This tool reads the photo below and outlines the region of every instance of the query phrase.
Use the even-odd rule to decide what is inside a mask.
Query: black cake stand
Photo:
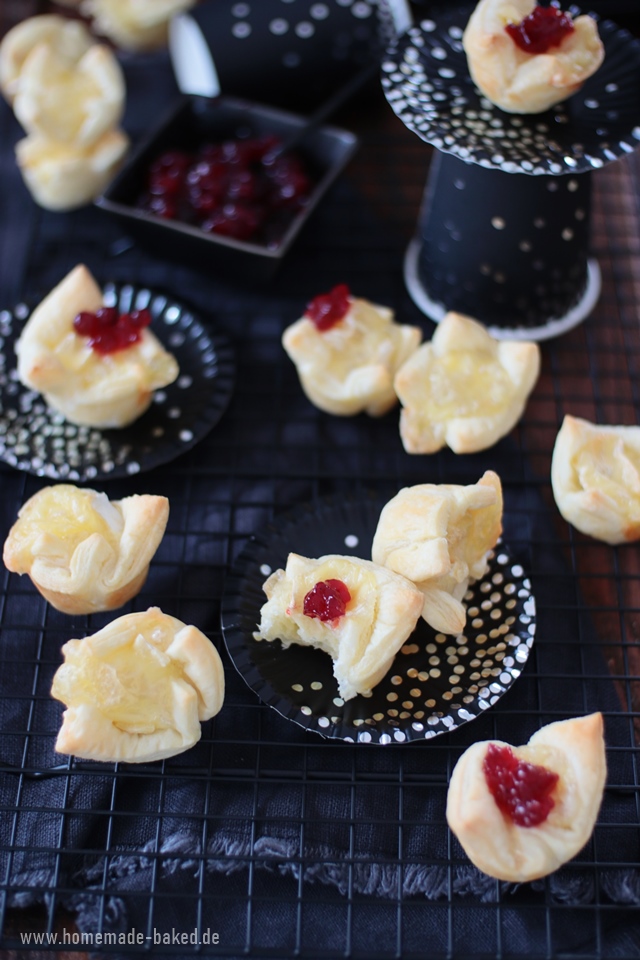
[[[605,49],[604,63],[577,94],[543,114],[514,115],[497,108],[478,91],[470,77],[461,38],[473,8],[463,7],[413,25],[387,52],[382,64],[382,85],[390,106],[407,127],[435,148],[415,235],[405,256],[405,282],[416,305],[436,323],[451,309],[481,320],[496,337],[543,340],[563,333],[582,321],[592,310],[600,293],[600,271],[596,260],[589,256],[591,173],[634,150],[640,142],[640,41],[608,20],[597,23]]]

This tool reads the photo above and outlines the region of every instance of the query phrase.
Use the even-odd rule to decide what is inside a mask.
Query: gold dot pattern
[[[289,718],[328,737],[377,744],[403,743],[410,740],[431,738],[454,729],[480,715],[497,702],[521,674],[535,638],[535,602],[527,576],[502,544],[489,555],[488,573],[480,581],[471,584],[464,598],[468,617],[464,631],[456,636],[434,632],[422,618],[396,657],[392,668],[368,695],[360,695],[345,702],[338,694],[330,657],[320,651],[294,645],[278,650],[280,643],[256,644],[250,650],[259,680],[251,684],[261,697]],[[275,570],[272,540],[256,565],[257,596],[262,600],[263,575],[258,571],[266,561]],[[277,665],[269,676],[258,657]],[[341,543],[348,533],[357,532],[360,542],[365,542],[359,531],[341,529]],[[313,526],[316,531],[321,514],[316,512]],[[290,657],[286,670],[282,659]],[[246,632],[252,637],[255,626]]]

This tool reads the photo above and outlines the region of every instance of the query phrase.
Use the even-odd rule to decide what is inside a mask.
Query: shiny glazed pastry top
[[[453,771],[449,785],[446,814],[448,823],[470,860],[483,872],[500,880],[520,883],[546,876],[571,859],[585,846],[593,831],[601,804],[607,771],[602,714],[595,713],[587,716],[551,723],[534,734],[526,746],[514,748],[500,741],[477,741],[463,753]]]
[[[598,69],[604,59],[604,50],[594,17],[584,15],[572,20],[571,16],[555,7],[538,7],[534,0],[480,0],[471,16],[463,36],[463,43],[472,79],[484,95],[501,109],[511,113],[540,113],[576,93],[587,78]]]
[[[170,757],[192,747],[201,738],[201,723],[217,714],[223,705],[225,688],[224,671],[219,654],[209,639],[198,629],[164,613],[156,606],[144,612],[128,614],[113,621],[92,636],[69,640],[62,648],[64,662],[54,674],[51,694],[67,706],[55,746],[57,752],[92,760],[112,762],[146,762]]]
[[[116,350],[103,351],[104,338],[87,319],[88,336],[76,331],[86,327],[75,322],[80,316],[96,317],[104,307],[102,292],[85,266],[79,265],[71,271],[32,313],[16,345],[19,379],[25,385],[42,393],[50,406],[61,413],[71,422],[102,428],[117,428],[126,426],[143,414],[152,401],[153,391],[172,383],[179,373],[175,358],[165,350],[154,334],[144,327],[132,332],[129,345],[118,335],[132,329],[133,324],[119,326],[121,319],[115,324]]]
[[[423,343],[402,366],[395,377],[395,390],[403,406],[400,421],[400,433],[406,451],[410,453],[434,453],[447,444],[455,453],[471,453],[490,447],[511,430],[521,417],[528,397],[538,378],[540,366],[539,346],[533,341],[497,340],[476,320],[450,311],[438,325],[430,342]]]
[[[352,297],[346,284],[340,284],[327,293],[317,297],[309,303],[304,316],[284,331],[282,344],[297,368],[302,387],[310,401],[318,408],[332,414],[346,416],[364,412],[372,416],[382,416],[398,402],[392,382],[396,371],[418,346],[422,335],[419,328],[395,323],[391,309],[375,305],[364,299]]]
[[[584,419],[566,415],[555,442],[551,468],[552,489],[557,506],[564,519],[583,533],[613,545],[640,540],[640,426],[606,426],[593,424]]]
[[[340,697],[347,701],[359,694],[368,694],[387,673],[396,654],[414,629],[423,605],[422,593],[411,582],[386,568],[353,556],[327,555],[314,560],[290,553],[285,568],[275,571],[263,585],[268,600],[260,610],[261,619],[254,639],[270,641],[280,640],[285,648],[292,643],[315,647],[329,654],[334,661],[333,671],[338,683]]]
[[[4,545],[3,560],[8,570],[20,574],[28,574],[37,590],[58,610],[73,615],[116,609],[139,593],[147,577],[150,562],[162,539],[169,515],[169,502],[164,496],[135,495],[111,502],[106,494],[68,484],[60,484],[43,488],[23,505]]]
[[[422,592],[424,601],[422,616],[437,631],[448,634],[457,634],[463,631],[466,621],[466,611],[462,602],[471,579],[480,579],[488,570],[488,552],[495,546],[502,531],[502,493],[500,479],[493,471],[486,471],[478,483],[465,486],[450,484],[422,484],[402,489],[382,510],[372,544],[372,559],[414,582]]]

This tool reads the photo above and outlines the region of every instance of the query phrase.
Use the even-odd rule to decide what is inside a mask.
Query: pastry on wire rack
[[[122,428],[139,418],[151,404],[154,391],[173,382],[178,376],[178,363],[149,329],[152,315],[146,310],[135,310],[122,314],[114,307],[105,306],[101,290],[85,266],[79,265],[71,271],[31,314],[16,345],[18,377],[23,384],[42,393],[50,407],[61,413],[71,422],[102,428]]]
[[[407,453],[434,453],[446,445],[456,453],[471,453],[490,447],[511,430],[521,417],[528,397],[538,378],[540,366],[539,346],[534,341],[496,340],[483,325],[469,317],[450,311],[438,325],[431,341],[421,345],[398,370],[394,381],[395,390],[403,406],[400,421],[400,431],[403,444]]]
[[[487,471],[476,484],[467,485],[443,484],[422,484],[402,489],[382,510],[372,544],[372,559],[414,582],[423,594],[423,618],[437,631],[447,634],[459,634],[465,629],[466,611],[463,601],[471,579],[478,580],[487,573],[490,551],[496,544],[502,531],[503,500],[500,479],[493,471]]]
[[[545,725],[533,735],[526,746],[514,747],[500,741],[475,742],[462,754],[453,771],[448,790],[446,814],[448,823],[470,860],[483,872],[497,879],[516,883],[534,880],[549,874],[574,857],[587,843],[593,831],[601,804],[607,773],[602,714],[593,714]]]
[[[150,562],[163,538],[169,514],[169,501],[165,497],[145,494],[126,497],[119,501],[110,501],[105,493],[68,484],[60,484],[42,488],[23,505],[4,545],[3,559],[7,569],[20,575],[27,574],[36,588],[56,609],[72,615],[85,614],[118,608],[139,593],[147,577]]]
[[[554,5],[545,7],[536,4],[534,0],[480,0],[472,14],[463,35],[463,44],[472,78],[483,94],[493,103],[507,112],[533,114],[542,112],[576,93],[587,79],[600,67],[604,58],[604,49],[594,18],[585,14],[574,19]]]
[[[393,312],[388,308],[375,305],[365,299],[353,297],[346,284],[339,284],[326,294],[319,295],[309,303],[303,316],[284,331],[282,340],[285,350],[296,366],[302,387],[310,401],[318,408],[332,414],[346,416],[364,412],[372,416],[381,416],[398,403],[392,382],[396,371],[418,346],[422,336],[420,328],[395,323]]]
[[[607,426],[594,424],[584,419],[566,415],[556,438],[552,457],[551,480],[555,502],[564,519],[583,533],[613,545],[640,540],[640,426]]]
[[[192,747],[201,738],[201,723],[216,715],[223,705],[225,689],[224,672],[219,654],[209,639],[198,629],[164,613],[156,606],[145,611],[122,616],[88,638],[69,640],[62,648],[64,662],[54,674],[51,695],[66,705],[55,746],[56,751],[86,759],[111,762],[145,762],[171,757]]]
[[[423,606],[423,596],[416,586],[405,578],[378,564],[352,556],[328,555],[313,560],[290,552],[285,569],[280,569],[271,574],[263,586],[267,599],[260,612],[260,623],[254,636],[255,640],[280,641],[286,649],[291,643],[318,648],[331,656],[341,699],[348,700],[359,694],[369,694],[389,670],[395,656],[415,627]]]

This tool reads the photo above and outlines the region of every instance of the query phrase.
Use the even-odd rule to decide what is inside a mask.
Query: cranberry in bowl
[[[298,143],[287,150],[286,144],[305,125],[305,118],[286,111],[230,97],[207,98],[186,95],[177,102],[166,119],[136,147],[125,166],[96,203],[101,209],[116,217],[132,237],[164,258],[183,260],[193,266],[255,280],[270,278],[328,188],[347,164],[358,144],[354,134],[327,125],[310,131]]]

